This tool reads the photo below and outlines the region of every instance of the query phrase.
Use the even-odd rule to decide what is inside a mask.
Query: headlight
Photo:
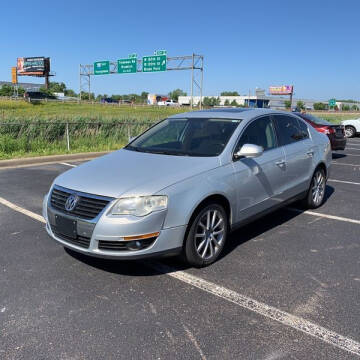
[[[122,198],[117,201],[111,210],[111,215],[132,215],[141,217],[149,214],[152,212],[167,209],[167,196],[145,196],[143,197],[136,197]]]

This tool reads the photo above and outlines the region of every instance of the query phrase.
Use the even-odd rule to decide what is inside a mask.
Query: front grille
[[[83,194],[79,195],[79,200],[74,210],[70,211],[70,212],[65,210],[65,203],[67,199],[73,192],[68,192],[64,189],[61,190],[55,187],[52,191],[50,201],[52,207],[57,210],[63,213],[70,215],[74,215],[84,219],[92,219],[96,217],[106,206],[109,202],[109,200],[101,199],[84,195]]]
[[[132,251],[141,250],[146,248],[153,244],[156,239],[156,237],[152,237],[152,238],[136,241],[112,241],[99,240],[98,243],[98,247],[100,250],[117,251]],[[137,247],[133,245],[137,242],[141,244],[141,246]]]
[[[90,243],[90,238],[81,236],[78,235],[76,239],[74,239],[64,235],[57,232],[55,227],[52,227],[52,229],[55,235],[59,238],[71,244],[79,246],[79,247],[88,248]]]

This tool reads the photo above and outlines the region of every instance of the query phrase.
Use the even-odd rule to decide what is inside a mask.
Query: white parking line
[[[305,211],[300,209],[290,207],[286,207],[286,209],[294,212],[301,213],[309,215],[321,217],[330,219],[335,220],[352,223],[359,224],[360,226],[360,220],[353,219],[349,218],[342,217],[331,215],[320,213],[312,211],[306,210]]]
[[[154,262],[146,262],[145,265],[150,266],[154,269],[181,281],[239,306],[285,325],[311,336],[331,345],[353,354],[360,356],[360,343],[302,318],[283,311],[231,290],[188,273],[171,268],[163,264]],[[18,206],[0,197],[0,202],[12,209],[28,216],[42,222],[45,222],[44,218],[39,215]],[[312,215],[321,216],[321,214],[310,212],[304,212]],[[299,210],[290,208],[290,210]]]
[[[333,179],[328,179],[328,181],[333,182],[343,183],[348,184],[356,185],[360,185],[360,183],[357,182],[345,181]]]
[[[346,147],[346,151],[348,149],[359,151],[360,151],[360,146],[359,148],[351,147]],[[353,144],[352,146],[354,146]]]
[[[321,340],[329,344],[346,351],[360,356],[360,343],[350,339],[302,318],[283,311],[236,292],[183,271],[178,271],[160,263],[145,263],[145,265],[149,265],[154,269],[197,288],[235,304],[239,306],[290,327]]]
[[[354,164],[344,163],[334,162],[333,160],[332,164],[337,165],[349,166],[356,167],[360,167],[360,164]]]
[[[71,167],[77,167],[77,165],[64,162],[61,162],[60,164]]]
[[[10,202],[5,199],[0,197],[0,204],[4,205],[12,209],[30,217],[36,220],[44,223],[46,222],[43,216],[39,215],[35,213],[20,207]]]

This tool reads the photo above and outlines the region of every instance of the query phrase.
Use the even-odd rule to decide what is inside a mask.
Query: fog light
[[[142,248],[142,243],[139,241],[131,241],[127,244],[127,248],[130,250],[138,250]]]

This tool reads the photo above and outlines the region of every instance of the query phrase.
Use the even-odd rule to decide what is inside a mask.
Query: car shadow
[[[89,266],[111,273],[126,276],[135,276],[139,277],[160,275],[176,271],[188,270],[190,267],[183,262],[179,257],[160,258],[155,260],[151,259],[137,260],[117,260],[97,258],[85,255],[66,248],[64,248],[69,255],[79,261]],[[222,253],[217,261],[225,257],[233,251],[239,246],[273,229],[278,227],[302,214],[307,209],[301,208],[300,202],[296,202],[289,205],[297,211],[290,211],[285,208],[282,208],[248,224],[241,227],[230,234]],[[332,186],[327,185],[325,192],[325,203],[331,197],[335,190]]]
[[[332,153],[332,157],[333,159],[337,159],[347,157],[347,156],[346,154],[336,153]]]

